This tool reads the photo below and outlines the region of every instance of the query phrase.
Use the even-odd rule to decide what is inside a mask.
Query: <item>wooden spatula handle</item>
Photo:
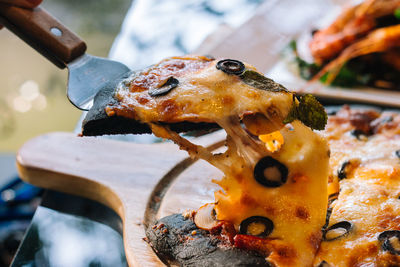
[[[14,33],[60,68],[64,68],[68,63],[85,53],[86,49],[86,45],[81,39],[44,10],[40,8],[28,9],[4,4],[0,4],[0,22]]]

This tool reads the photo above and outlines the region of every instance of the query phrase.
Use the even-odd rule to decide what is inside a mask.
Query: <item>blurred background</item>
[[[6,29],[2,29],[0,33],[0,146],[0,152],[13,153],[27,140],[42,133],[53,131],[72,131],[76,125],[81,112],[72,106],[66,98],[66,92],[67,70],[60,70]],[[122,22],[131,2],[130,0],[87,0],[83,1],[75,0],[45,0],[41,6],[45,9],[82,38],[87,44],[89,53],[106,58],[115,37],[118,33]]]
[[[5,28],[0,31],[0,199],[0,266],[9,266],[22,238],[40,201],[42,190],[22,182],[17,177],[15,166],[15,153],[22,144],[31,138],[40,134],[53,131],[73,131],[79,119],[81,112],[71,105],[66,97],[67,69],[60,70]],[[87,0],[83,1],[73,0],[45,0],[41,6],[82,38],[87,44],[89,53],[103,57],[107,57],[111,46],[120,29],[124,17],[131,4],[131,0]],[[60,222],[67,221],[62,216],[67,216],[60,214],[54,220]],[[70,238],[76,232],[69,231]],[[102,243],[95,241],[91,246]],[[106,229],[102,229],[103,234],[108,233]],[[46,214],[47,221],[50,214]],[[71,219],[66,223],[71,224]]]

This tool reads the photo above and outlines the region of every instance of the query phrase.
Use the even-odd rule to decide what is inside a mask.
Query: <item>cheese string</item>
[[[266,153],[266,146],[253,138],[241,125],[239,116],[230,116],[217,121],[216,121],[225,131],[227,135],[227,141],[228,151],[227,151],[221,155],[213,154],[210,150],[203,146],[194,144],[174,131],[170,130],[168,126],[158,125],[160,124],[149,123],[153,133],[159,137],[169,139],[179,146],[183,150],[187,151],[191,158],[196,158],[205,160],[226,174],[230,170],[231,166],[224,161],[228,160],[223,156],[229,154],[229,150],[235,150],[237,155],[243,158],[247,166],[254,166]],[[273,126],[279,128],[280,125],[274,121],[274,119],[267,117],[267,119],[271,122]]]
[[[208,162],[225,173],[229,169],[228,165],[224,164],[221,158],[217,157],[208,149],[200,145],[197,145],[184,138],[175,132],[170,130],[168,126],[163,126],[152,123],[150,123],[151,129],[153,133],[157,136],[162,138],[166,138],[171,140],[180,147],[180,149],[187,151],[191,158],[196,158],[202,159]]]
[[[257,143],[243,128],[240,123],[239,117],[235,116],[231,116],[217,122],[222,128],[226,131],[227,135],[231,137],[233,142],[236,146],[238,152],[245,160],[246,164],[251,165],[249,166],[254,166],[259,159],[265,154],[265,150],[263,145]]]

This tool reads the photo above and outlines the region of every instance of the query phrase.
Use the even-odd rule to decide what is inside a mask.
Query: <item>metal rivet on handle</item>
[[[58,36],[62,36],[62,32],[59,28],[55,27],[52,27],[50,30],[50,32],[54,35],[60,37]]]

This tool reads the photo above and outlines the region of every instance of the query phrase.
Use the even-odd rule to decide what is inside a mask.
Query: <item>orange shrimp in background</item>
[[[335,59],[329,63],[318,73],[311,79],[311,82],[318,80],[326,73],[329,72],[326,83],[330,84],[335,78],[344,64],[351,59],[357,57],[364,55],[370,54],[376,52],[382,52],[390,50],[400,46],[400,24],[397,25],[378,29],[371,32],[365,37],[349,46]]]
[[[346,9],[329,27],[328,27],[315,33],[309,45],[311,53],[313,56],[316,63],[321,64],[325,61],[335,56],[347,45],[370,30],[376,25],[370,20],[354,19],[355,13],[357,6]]]
[[[347,46],[355,42],[360,38],[368,34],[376,25],[376,19],[383,16],[392,14],[396,9],[400,7],[400,0],[368,0],[363,3],[346,9],[330,26],[315,33],[312,40],[309,45],[311,53],[313,56],[316,63],[321,64],[331,59],[336,56]]]

